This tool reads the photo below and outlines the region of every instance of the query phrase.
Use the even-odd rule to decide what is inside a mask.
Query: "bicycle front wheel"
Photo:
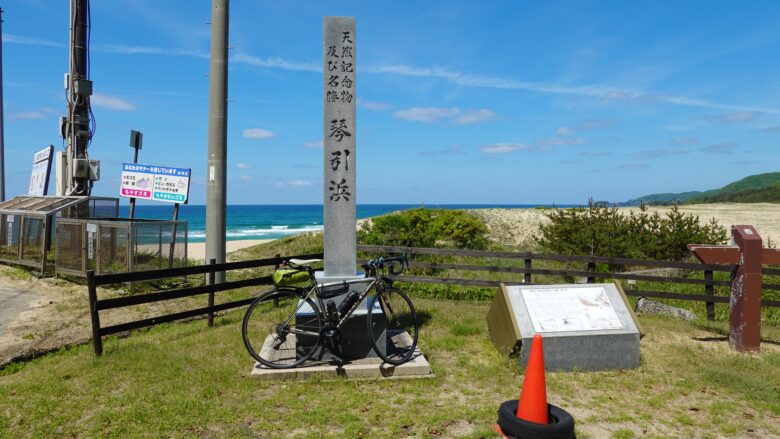
[[[418,333],[419,325],[416,313],[411,301],[405,293],[396,287],[388,287],[379,292],[368,301],[368,333],[375,351],[379,357],[387,363],[394,365],[400,365],[410,360],[414,355],[418,339]]]
[[[291,289],[273,289],[264,293],[251,304],[245,313],[242,324],[242,335],[245,346],[252,357],[264,366],[271,368],[290,368],[298,366],[307,360],[316,352],[319,345],[322,322],[318,308],[311,299],[304,300],[299,290]]]

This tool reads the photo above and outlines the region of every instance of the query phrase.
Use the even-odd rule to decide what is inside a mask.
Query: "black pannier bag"
[[[325,299],[335,297],[346,293],[349,288],[349,284],[345,282],[340,284],[330,285],[322,288],[318,287],[317,290],[317,295],[320,297]]]

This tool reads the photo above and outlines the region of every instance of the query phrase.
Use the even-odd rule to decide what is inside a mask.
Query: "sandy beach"
[[[766,203],[720,203],[718,204],[700,204],[679,206],[680,211],[698,216],[701,223],[709,222],[712,217],[720,224],[730,230],[731,225],[743,224],[754,225],[766,243],[769,239],[773,245],[780,241],[780,204]],[[507,245],[526,246],[533,243],[540,225],[548,221],[545,215],[545,210],[530,208],[519,208],[517,209],[473,209],[469,211],[484,220],[490,231],[489,236],[491,240]],[[649,212],[657,212],[663,216],[671,210],[669,206],[648,207]],[[620,211],[631,212],[639,212],[639,207],[622,207]]]
[[[773,245],[780,241],[780,204],[764,203],[722,203],[712,204],[681,205],[680,211],[698,216],[701,223],[709,222],[713,218],[720,224],[729,230],[731,225],[746,224],[755,226],[766,242],[768,239]],[[490,230],[489,237],[492,241],[516,247],[534,247],[534,237],[538,234],[539,226],[548,221],[545,215],[546,210],[533,208],[486,208],[467,210],[484,220]],[[270,241],[270,240],[256,239],[252,240],[234,240],[226,242],[228,253]],[[202,261],[205,257],[205,243],[188,243],[188,258]],[[661,215],[666,215],[672,208],[667,206],[648,207],[649,212],[657,212]],[[621,207],[620,210],[626,212],[639,212],[639,207]],[[358,230],[366,223],[370,223],[371,218],[357,220]]]
[[[245,248],[272,241],[274,239],[255,239],[253,240],[232,240],[226,242],[226,252],[229,253]],[[201,260],[205,259],[205,242],[198,242],[196,243],[188,243],[187,250],[187,255],[190,260]]]

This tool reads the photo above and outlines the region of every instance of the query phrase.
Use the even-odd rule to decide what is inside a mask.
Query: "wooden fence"
[[[208,325],[213,325],[213,313],[250,304],[253,298],[245,299],[214,305],[214,293],[241,288],[272,284],[271,277],[266,276],[214,284],[215,273],[268,266],[278,266],[282,261],[293,258],[322,258],[322,253],[236,262],[188,267],[120,274],[95,275],[92,271],[87,273],[94,350],[97,355],[103,354],[101,337],[167,322],[208,315]],[[592,256],[574,256],[517,252],[503,252],[451,249],[361,245],[357,247],[358,252],[388,254],[431,255],[485,259],[499,259],[517,261],[504,266],[411,260],[410,269],[454,270],[514,274],[523,274],[522,280],[510,279],[468,279],[443,276],[405,275],[392,277],[397,281],[484,287],[496,287],[502,284],[533,283],[534,275],[543,275],[581,277],[592,283],[601,278],[680,284],[702,285],[702,294],[690,294],[645,290],[626,290],[627,295],[706,302],[707,319],[714,320],[716,303],[729,303],[730,297],[715,295],[715,286],[730,286],[730,281],[713,279],[716,272],[735,273],[735,266]],[[100,327],[100,311],[199,295],[208,294],[208,306],[156,317],[104,327]],[[207,275],[207,283],[203,285],[116,298],[97,299],[97,286],[197,275]],[[661,276],[613,271],[598,271],[599,267],[627,266],[669,268],[703,273],[702,279],[685,277]],[[585,269],[562,269],[534,268],[534,261],[552,261],[581,264]],[[762,300],[762,307],[780,307],[780,300]],[[764,268],[762,274],[780,276],[780,269]],[[780,290],[780,284],[763,283],[763,290]]]
[[[273,258],[216,264],[213,260],[207,265],[147,271],[131,273],[97,275],[92,271],[87,272],[89,300],[94,350],[97,355],[101,355],[103,350],[101,337],[173,321],[204,315],[208,315],[208,325],[212,327],[214,312],[250,305],[253,298],[239,300],[214,305],[215,293],[253,286],[268,285],[272,283],[271,276],[266,276],[226,282],[218,284],[214,283],[215,273],[269,266],[278,266],[284,260],[292,258],[306,259],[311,258],[323,258],[320,253],[285,257],[277,256]],[[100,311],[201,295],[208,294],[208,306],[156,317],[102,327],[100,323]],[[122,297],[103,299],[97,299],[97,286],[173,278],[203,274],[207,275],[207,283],[203,285]]]
[[[479,265],[452,263],[421,262],[413,261],[410,267],[446,270],[481,271],[486,272],[523,274],[523,283],[533,284],[533,275],[548,275],[578,277],[586,278],[588,283],[594,283],[597,278],[601,278],[681,284],[702,285],[702,295],[646,290],[627,290],[626,294],[631,296],[706,302],[707,316],[708,320],[714,320],[714,303],[729,303],[731,297],[715,295],[714,286],[730,286],[730,281],[714,279],[713,272],[727,272],[731,274],[736,273],[736,266],[622,258],[615,258],[596,256],[578,256],[516,252],[504,252],[452,249],[363,245],[358,247],[358,251],[383,254],[404,253],[411,255],[436,255],[440,256],[505,259],[517,261],[517,265],[509,266]],[[489,287],[496,287],[503,283],[512,283],[505,280],[487,280],[454,278],[446,276],[395,276],[396,281]],[[624,266],[667,268],[685,270],[703,273],[703,279],[669,276],[658,276],[616,271],[598,271],[598,265],[607,267]],[[533,268],[533,261],[552,261],[583,264],[585,270]],[[762,300],[762,307],[780,307],[780,300]],[[780,275],[780,269],[763,268],[762,273],[766,275]],[[780,290],[780,284],[763,283],[762,288],[766,290]]]

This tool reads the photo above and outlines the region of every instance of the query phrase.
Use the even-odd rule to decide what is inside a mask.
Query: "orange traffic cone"
[[[516,413],[517,418],[532,422],[539,424],[548,424],[548,407],[546,395],[545,374],[543,351],[543,344],[541,335],[537,334],[533,337],[529,358],[524,377],[524,380],[518,406]]]

